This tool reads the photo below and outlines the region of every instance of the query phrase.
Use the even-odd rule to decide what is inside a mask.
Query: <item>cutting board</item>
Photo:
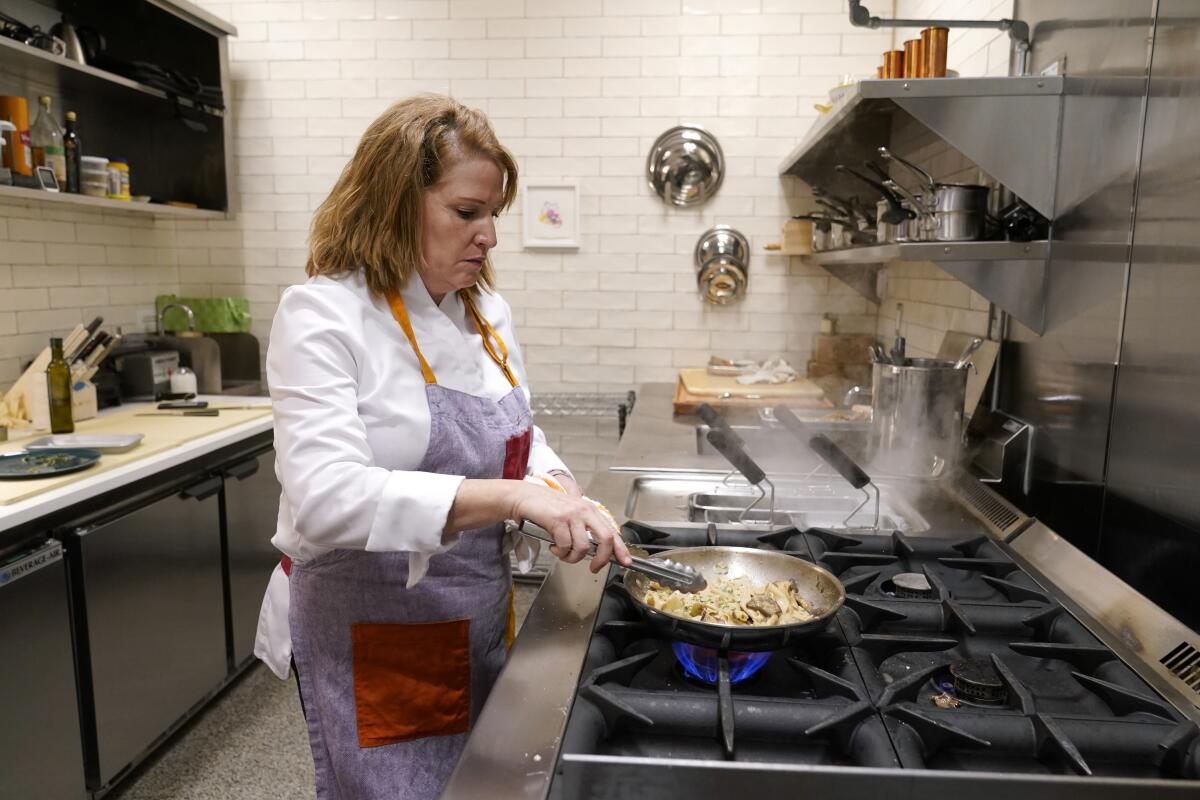
[[[787,399],[810,397],[823,397],[824,392],[819,386],[805,378],[799,378],[795,381],[778,384],[743,384],[738,382],[736,376],[724,376],[710,375],[705,368],[688,368],[680,370],[679,378],[688,394],[699,396],[743,397],[753,395],[760,398]]]
[[[965,413],[967,420],[972,416],[981,399],[991,372],[995,364],[999,349],[999,343],[985,339],[982,345],[970,358],[976,369],[968,369],[968,373],[964,404]],[[947,331],[937,354],[938,359],[953,361],[957,360],[967,346],[977,335],[956,331]]]
[[[228,429],[272,413],[269,404],[260,408],[221,410],[217,417],[155,416],[133,416],[136,414],[154,412],[153,406],[137,407],[76,424],[76,434],[142,433],[144,437],[140,444],[127,452],[103,454],[98,464],[81,471],[48,478],[0,481],[0,506],[12,504],[50,490],[97,475],[169,450],[187,442]],[[0,455],[24,450],[20,441],[0,445]],[[221,408],[220,403],[212,407]]]
[[[786,402],[789,407],[804,408],[831,408],[832,404],[824,398],[822,390],[810,381],[803,379],[797,382],[806,384],[801,394],[761,394],[754,390],[768,387],[764,383],[748,386],[737,384],[741,392],[724,397],[721,393],[710,394],[697,394],[690,392],[682,374],[688,370],[682,370],[677,381],[676,390],[673,400],[673,409],[675,414],[693,414],[701,403],[706,403],[721,411],[729,411],[743,409],[754,409]],[[813,387],[818,391],[816,395],[812,394]],[[733,378],[724,378],[725,381],[733,381]],[[708,376],[714,378],[720,376]]]

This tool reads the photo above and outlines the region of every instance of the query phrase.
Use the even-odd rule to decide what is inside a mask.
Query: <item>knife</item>
[[[96,316],[83,330],[83,335],[79,337],[77,341],[73,342],[70,348],[64,347],[64,357],[69,363],[75,359],[91,337],[95,334],[99,327],[103,322],[103,316]],[[75,337],[75,332],[73,332],[71,337]]]
[[[74,363],[81,363],[86,362],[87,357],[107,340],[111,336],[105,331],[101,330],[88,340],[80,350],[74,359]]]
[[[199,410],[171,411],[151,412],[137,413],[133,416],[142,417],[165,416],[182,416],[205,417],[214,417],[219,416],[219,409],[203,409]]]

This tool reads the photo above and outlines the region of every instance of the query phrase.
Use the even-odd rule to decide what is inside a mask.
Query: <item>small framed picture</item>
[[[558,181],[529,182],[524,185],[522,201],[523,215],[523,245],[525,249],[578,249],[580,245],[580,200],[578,184],[574,182]]]

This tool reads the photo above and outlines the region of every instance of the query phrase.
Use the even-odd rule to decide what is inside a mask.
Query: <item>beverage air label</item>
[[[62,547],[60,543],[52,541],[41,548],[32,553],[0,566],[0,586],[4,586],[38,570],[62,558]]]

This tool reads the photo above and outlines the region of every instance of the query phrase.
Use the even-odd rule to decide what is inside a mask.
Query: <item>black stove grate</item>
[[[742,530],[655,527],[629,522],[624,534],[650,551],[717,543],[778,549],[818,563],[840,577],[848,592],[845,605],[823,630],[787,650],[773,653],[760,673],[737,685],[721,674],[715,687],[686,679],[669,646],[642,623],[633,602],[614,581],[605,592],[584,667],[584,678],[564,735],[562,753],[869,767],[1200,780],[1200,730],[1164,701],[985,537],[951,541],[890,535],[849,536],[834,531],[785,529],[757,537]],[[931,597],[902,597],[888,582],[905,573],[926,577]]]

